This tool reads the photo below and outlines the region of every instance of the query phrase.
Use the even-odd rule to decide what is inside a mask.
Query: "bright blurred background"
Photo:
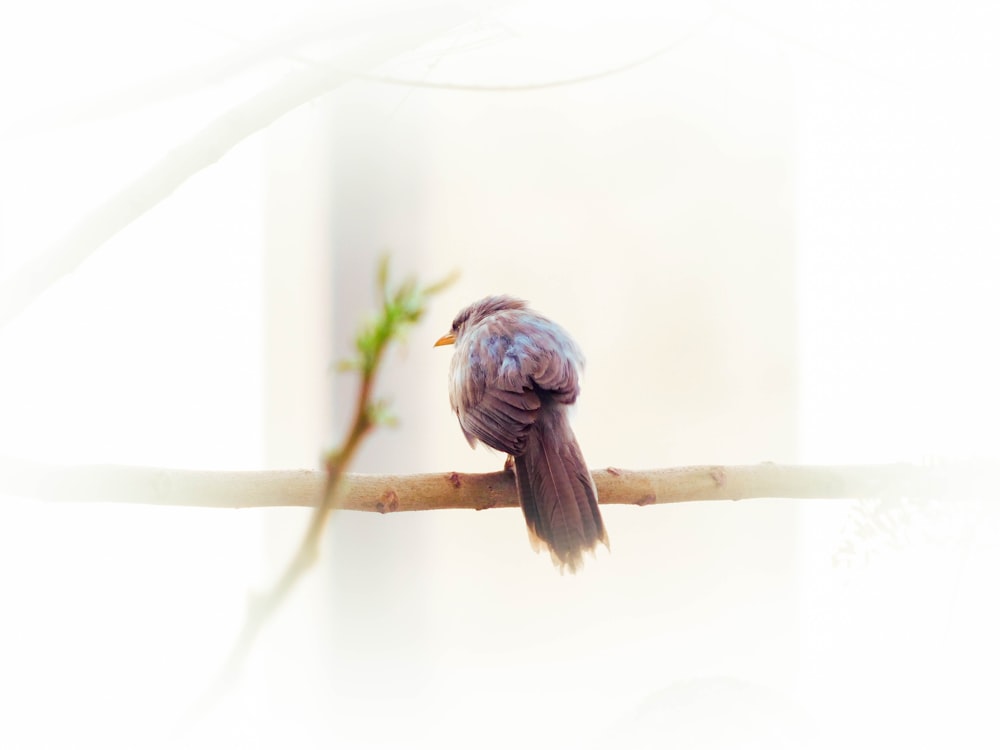
[[[397,275],[462,273],[392,358],[380,384],[401,424],[372,437],[354,469],[372,473],[497,470],[503,457],[469,449],[447,404],[448,351],[430,348],[460,307],[490,292],[518,294],[573,332],[589,360],[574,427],[591,467],[653,468],[708,463],[945,462],[996,457],[1000,243],[1000,113],[994,93],[1000,8],[987,4],[720,2],[238,3],[210,2],[9,4],[0,14],[0,284],[9,283],[24,262],[68,240],[86,259],[0,330],[0,455],[63,464],[113,463],[208,469],[315,468],[350,416],[354,382],[332,369],[373,302],[375,260],[388,251]],[[260,638],[237,689],[198,725],[176,732],[177,720],[213,677],[240,624],[247,592],[266,586],[292,553],[308,510],[237,511],[46,503],[0,496],[0,747],[547,747],[995,747],[999,614],[994,587],[1000,519],[985,487],[929,504],[777,500],[604,509],[612,545],[572,578],[530,550],[519,511],[336,515],[319,564]],[[96,215],[111,238],[90,255],[78,222]]]

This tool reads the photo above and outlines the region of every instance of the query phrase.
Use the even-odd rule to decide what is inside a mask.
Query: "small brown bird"
[[[524,301],[506,296],[490,296],[464,308],[453,321],[451,330],[434,345],[456,344],[450,368],[449,399],[468,442],[474,447],[478,439],[492,448],[512,456],[520,501],[535,550],[539,539],[549,547],[554,563],[573,572],[582,564],[582,552],[594,549],[598,541],[609,546],[593,481],[568,421],[567,408],[577,399],[584,356],[563,328],[528,308]]]

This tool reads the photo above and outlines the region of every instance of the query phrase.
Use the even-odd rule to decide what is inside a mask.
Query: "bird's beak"
[[[435,347],[440,346],[450,345],[455,343],[455,336],[454,332],[449,332],[437,340],[434,345]]]

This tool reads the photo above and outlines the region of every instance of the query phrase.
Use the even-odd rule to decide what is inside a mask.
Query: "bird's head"
[[[459,312],[453,321],[450,331],[435,342],[435,346],[453,345],[463,332],[476,325],[488,317],[501,311],[525,309],[527,303],[523,300],[505,295],[494,295],[482,299],[468,306]]]

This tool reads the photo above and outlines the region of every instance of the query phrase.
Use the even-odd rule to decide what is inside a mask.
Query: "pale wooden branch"
[[[593,472],[601,504],[647,505],[679,502],[760,498],[842,498],[888,496],[937,496],[958,479],[979,471],[968,466],[899,464],[823,466],[764,465],[698,466],[636,471],[611,468]],[[315,507],[323,498],[324,471],[202,471],[130,466],[55,466],[0,457],[0,494],[54,501],[111,502],[213,508]],[[501,471],[483,474],[448,472],[412,475],[376,475],[348,474],[337,508],[380,513],[425,510],[518,507],[518,502],[512,473]]]

